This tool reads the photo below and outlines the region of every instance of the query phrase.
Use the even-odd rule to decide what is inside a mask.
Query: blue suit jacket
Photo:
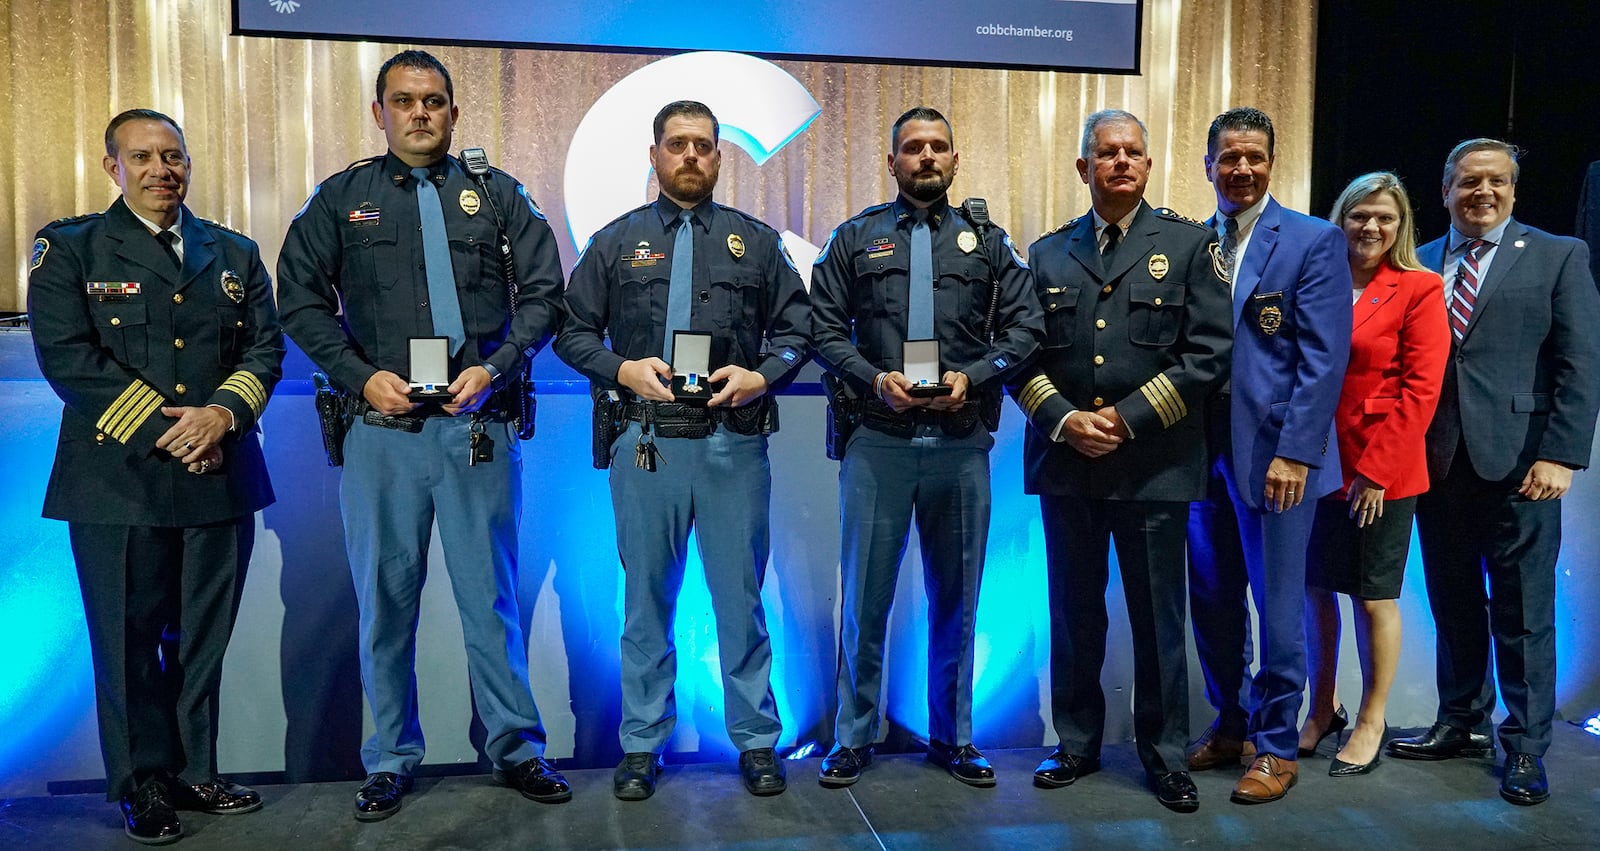
[[[1309,502],[1343,486],[1333,421],[1348,360],[1352,325],[1352,283],[1344,234],[1332,224],[1284,208],[1271,197],[1250,238],[1242,267],[1236,271],[1233,292],[1234,347],[1231,374],[1232,457],[1241,497],[1250,508],[1262,509],[1266,470],[1274,457],[1283,457],[1310,466],[1303,499]]]
[[[1491,481],[1522,477],[1535,460],[1549,460],[1577,468],[1588,466],[1600,395],[1600,296],[1590,275],[1587,246],[1577,239],[1555,236],[1510,219],[1484,279],[1463,338],[1453,344],[1439,408],[1427,437],[1430,474],[1437,483],[1462,437],[1476,475]],[[1441,270],[1445,248],[1445,237],[1419,248],[1419,259],[1430,269]],[[1454,286],[1454,269],[1447,275],[1446,288]]]

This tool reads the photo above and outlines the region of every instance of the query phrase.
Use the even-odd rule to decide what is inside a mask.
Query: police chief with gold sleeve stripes
[[[46,492],[44,516],[67,521],[89,631],[109,800],[121,799],[128,836],[146,843],[170,842],[182,835],[174,807],[220,813],[246,812],[261,806],[257,793],[217,778],[215,718],[223,658],[237,612],[255,532],[253,513],[274,501],[255,427],[279,376],[284,349],[269,279],[254,241],[196,216],[183,207],[190,163],[180,128],[170,117],[149,110],[129,110],[110,120],[103,167],[123,193],[105,212],[60,220],[42,228],[33,246],[28,295],[36,352],[42,374],[65,403],[55,461]]]
[[[1051,634],[1051,709],[1060,744],[1035,773],[1035,785],[1057,789],[1098,768],[1106,710],[1100,682],[1107,628],[1108,540],[1115,543],[1134,647],[1134,726],[1138,753],[1160,803],[1181,812],[1196,809],[1199,797],[1184,765],[1188,704],[1185,635],[1185,526],[1190,502],[1206,495],[1206,454],[1201,402],[1225,381],[1231,347],[1229,290],[1214,259],[1212,233],[1204,226],[1152,208],[1142,200],[1150,168],[1146,129],[1134,115],[1108,109],[1087,117],[1077,169],[1090,190],[1092,211],[1035,241],[1029,253],[1046,322],[1046,340],[1040,356],[1007,386],[1030,421],[1025,437],[1025,491],[1040,496],[1047,552]]]

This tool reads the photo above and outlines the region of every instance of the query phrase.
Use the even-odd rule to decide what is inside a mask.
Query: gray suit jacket
[[[1521,479],[1535,460],[1549,460],[1579,469],[1587,467],[1600,400],[1600,295],[1590,274],[1588,248],[1580,240],[1552,235],[1511,219],[1484,279],[1463,339],[1453,342],[1439,407],[1426,438],[1431,481],[1442,482],[1462,439],[1476,475],[1487,480]],[[1443,270],[1444,236],[1418,249],[1423,264],[1445,276],[1447,291],[1455,284],[1455,269]]]

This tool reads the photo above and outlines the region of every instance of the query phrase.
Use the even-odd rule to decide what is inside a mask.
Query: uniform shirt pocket
[[[1075,335],[1074,323],[1081,294],[1081,288],[1073,285],[1068,287],[1043,287],[1039,293],[1041,304],[1045,312],[1046,336],[1044,347],[1062,349],[1072,346]]]
[[[1129,334],[1131,343],[1144,346],[1169,346],[1176,342],[1182,323],[1186,292],[1184,285],[1151,281],[1131,281],[1129,285]]]
[[[391,289],[403,278],[409,278],[406,267],[410,262],[411,254],[408,246],[404,247],[399,244],[396,226],[390,222],[380,222],[376,224],[351,224],[345,243],[345,272],[355,284],[381,288],[385,290]],[[423,269],[417,271],[417,278],[423,277]]]
[[[124,301],[107,302],[91,301],[90,308],[97,334],[103,345],[111,351],[115,360],[128,367],[139,368],[147,366],[149,361],[148,318],[146,305],[142,302]]]
[[[866,294],[861,303],[868,316],[877,318],[904,315],[910,305],[904,300],[907,296],[907,282],[909,278],[909,245],[889,251],[862,254],[854,259],[855,276]]]

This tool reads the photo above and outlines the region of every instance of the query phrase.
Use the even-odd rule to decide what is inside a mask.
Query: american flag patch
[[[349,223],[372,222],[377,222],[380,218],[380,208],[363,208],[350,211],[348,219]]]

